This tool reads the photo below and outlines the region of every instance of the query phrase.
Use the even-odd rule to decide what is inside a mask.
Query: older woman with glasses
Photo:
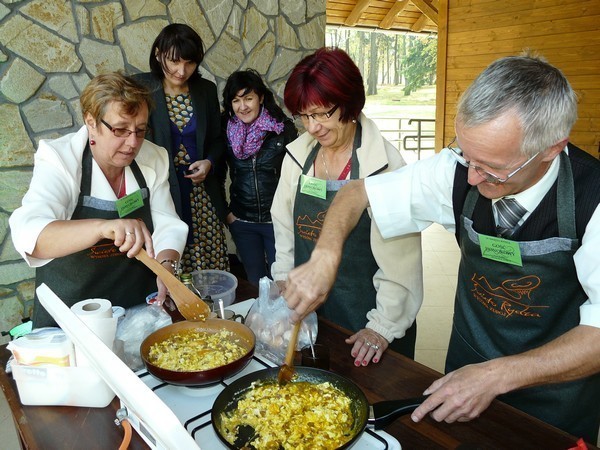
[[[148,90],[130,78],[118,73],[108,73],[94,78],[83,91],[80,100],[85,124],[79,131],[54,140],[41,140],[36,154],[32,181],[21,205],[9,218],[14,246],[30,266],[36,268],[36,286],[45,283],[69,306],[86,298],[107,298],[115,305],[128,307],[141,303],[158,288],[158,301],[165,300],[166,288],[145,266],[134,258],[143,247],[171,270],[183,250],[188,228],[177,216],[169,190],[167,153],[163,149],[144,139],[148,129],[148,117],[151,98]],[[35,298],[33,310],[34,327],[55,325],[52,318]]]
[[[304,59],[295,67],[285,87],[284,102],[289,111],[302,123],[306,132],[288,146],[288,153],[283,162],[282,172],[271,210],[275,232],[276,260],[272,267],[273,278],[277,280],[286,296],[284,279],[294,267],[307,261],[318,237],[327,211],[338,190],[350,180],[396,169],[406,164],[398,150],[383,138],[376,125],[361,112],[365,102],[364,86],[360,71],[343,50],[322,48]],[[354,332],[348,340],[356,366],[365,366],[371,361],[377,364],[388,347],[414,358],[416,331],[415,319],[423,297],[420,236],[416,234],[385,242],[366,211],[345,247],[337,280],[326,301],[316,312],[322,316]],[[395,259],[402,254],[400,263]]]

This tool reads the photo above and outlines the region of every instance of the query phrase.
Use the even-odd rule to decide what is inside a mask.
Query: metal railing
[[[421,151],[426,150],[435,150],[434,139],[435,141],[435,119],[406,118],[370,117],[378,126],[384,137],[389,141],[396,144],[399,150],[411,151],[415,151],[417,155],[418,160],[421,156]]]

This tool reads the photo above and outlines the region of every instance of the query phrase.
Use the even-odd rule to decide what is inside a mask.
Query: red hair
[[[365,93],[362,75],[356,65],[345,51],[340,49],[323,47],[300,61],[293,70],[286,84],[284,91],[284,102],[287,109],[294,115],[311,106],[322,106],[339,105],[340,115],[340,121],[347,122],[357,118],[365,105]]]

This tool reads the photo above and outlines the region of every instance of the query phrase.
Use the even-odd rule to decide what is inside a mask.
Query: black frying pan
[[[386,426],[398,417],[413,411],[423,402],[426,397],[422,397],[410,399],[378,402],[370,406],[361,389],[354,383],[348,379],[334,373],[319,369],[299,366],[295,368],[298,377],[293,380],[317,383],[328,382],[341,391],[351,399],[354,422],[352,429],[352,435],[349,441],[339,448],[343,449],[348,448],[356,441],[368,424],[379,430]],[[275,367],[254,372],[238,379],[225,388],[215,400],[212,411],[212,424],[219,438],[229,449],[237,449],[242,448],[254,433],[252,429],[240,430],[235,446],[225,440],[225,433],[222,427],[222,414],[237,407],[237,403],[244,393],[250,389],[253,382],[258,381],[270,381],[277,382],[279,367]]]

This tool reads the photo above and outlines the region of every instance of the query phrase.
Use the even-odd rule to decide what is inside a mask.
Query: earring
[[[96,143],[97,142],[93,139],[89,139],[91,140],[89,141],[90,145],[95,145]]]
[[[356,123],[358,121],[356,119],[352,119],[352,123]]]

